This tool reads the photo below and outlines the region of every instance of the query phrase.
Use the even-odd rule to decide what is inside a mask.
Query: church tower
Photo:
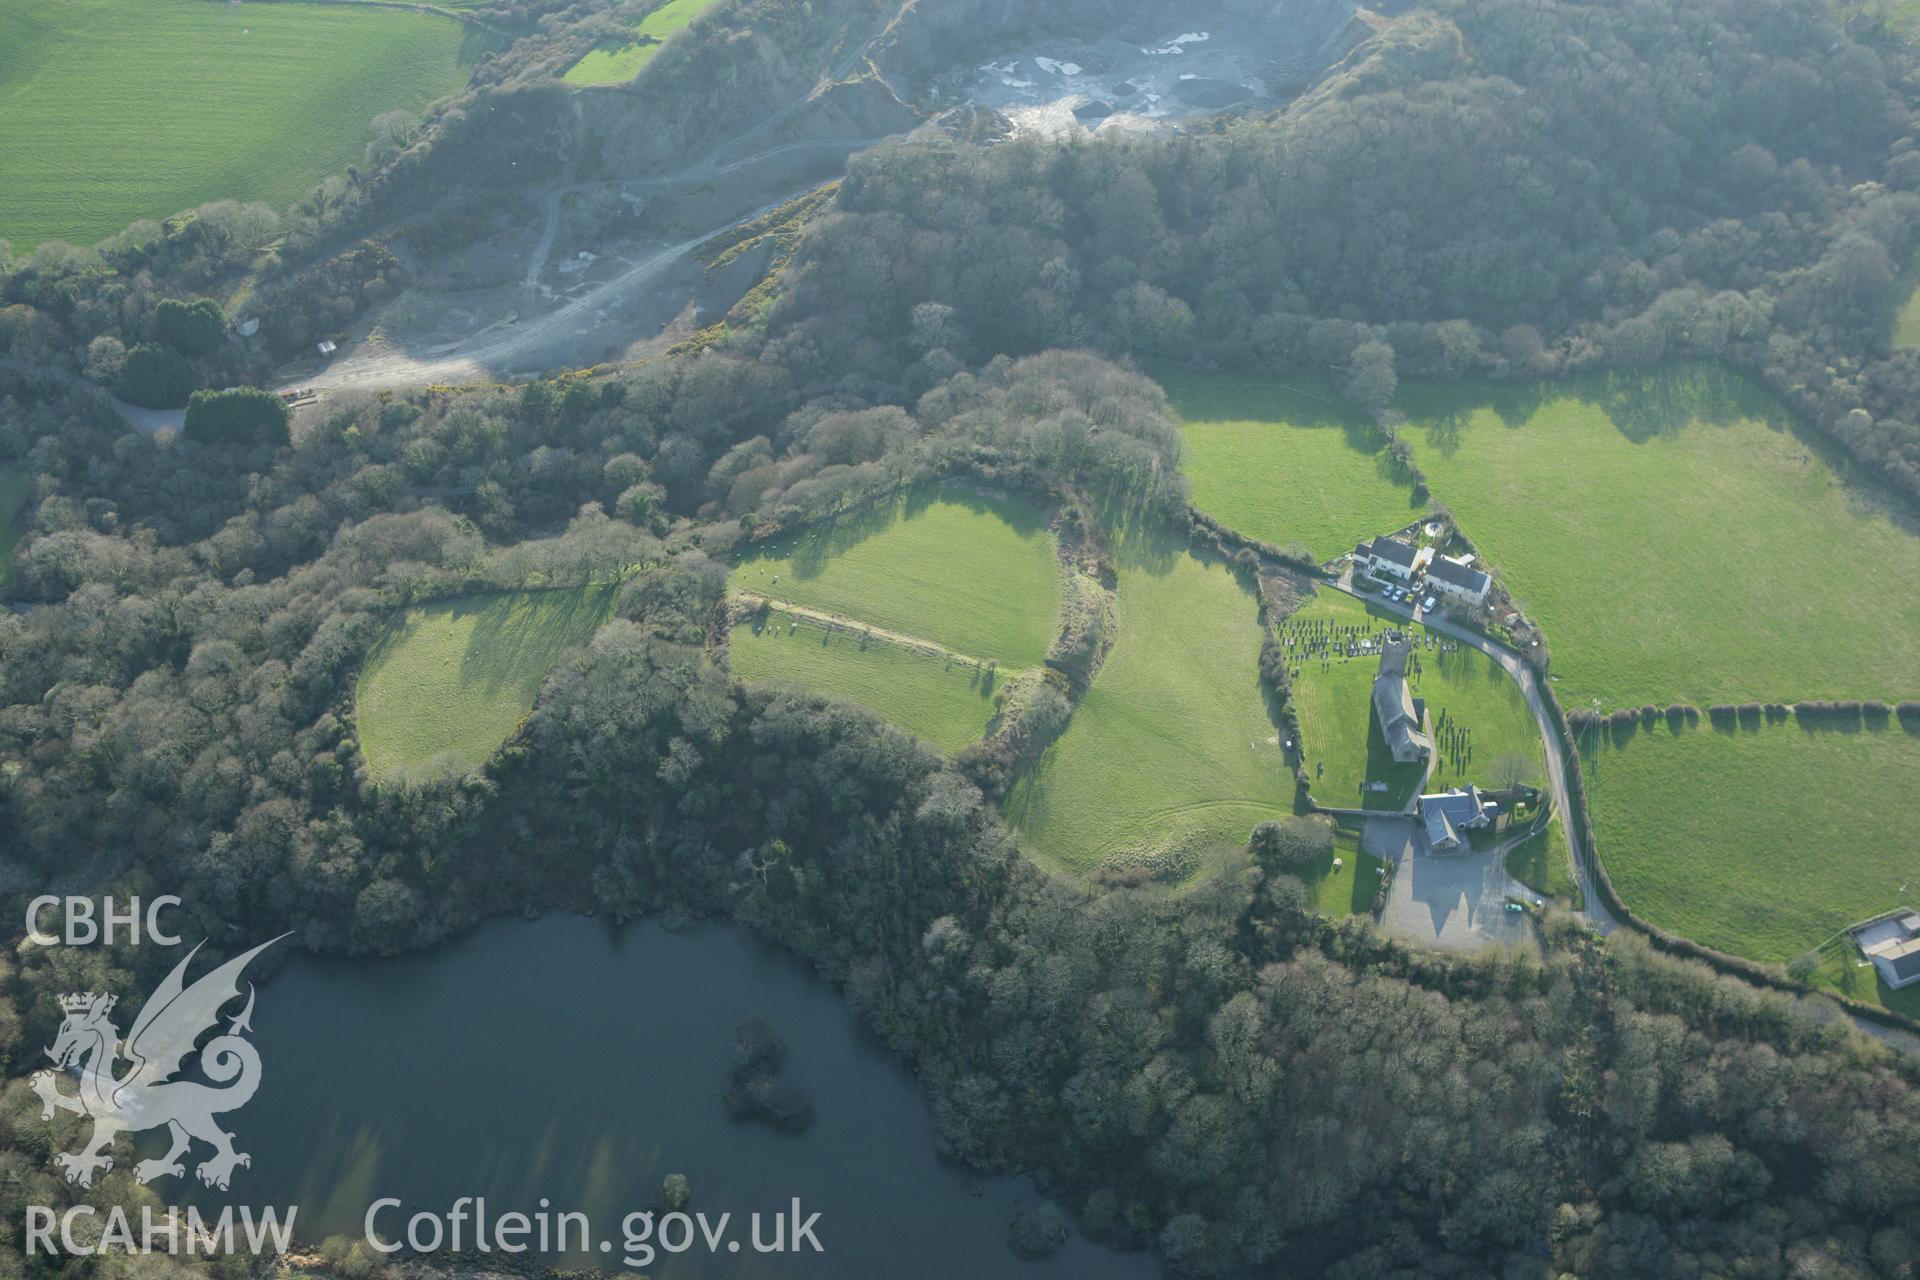
[[[1411,648],[1410,641],[1397,631],[1389,631],[1384,637],[1378,675],[1387,678],[1405,678],[1408,660]]]

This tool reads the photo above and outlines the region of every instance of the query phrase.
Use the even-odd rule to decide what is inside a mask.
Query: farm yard
[[[1400,626],[1416,643],[1409,666],[1409,683],[1416,697],[1424,698],[1436,747],[1431,782],[1434,791],[1473,782],[1487,788],[1516,780],[1539,782],[1543,769],[1542,748],[1535,723],[1521,691],[1491,657],[1421,627],[1410,626],[1343,593],[1323,589],[1280,624],[1277,635],[1289,658],[1293,702],[1301,727],[1303,757],[1315,801],[1328,806],[1403,809],[1422,782],[1423,766],[1394,764],[1372,710],[1371,689],[1379,664],[1380,640],[1389,627]],[[1388,784],[1385,792],[1365,789],[1375,781]],[[1496,776],[1504,769],[1520,774],[1518,779]]]
[[[1012,786],[1005,807],[1025,849],[1045,865],[1073,874],[1131,870],[1169,881],[1183,881],[1240,857],[1256,823],[1292,812],[1292,784],[1257,676],[1261,637],[1256,599],[1223,563],[1198,558],[1182,546],[1137,535],[1117,550],[1117,637],[1102,669],[1081,699],[1066,730]]]
[[[841,630],[780,610],[770,610],[748,622],[735,623],[730,632],[729,657],[734,674],[745,681],[790,685],[836,696],[865,707],[933,746],[951,754],[981,737],[995,709],[993,696],[1001,680],[998,671]]]
[[[1581,735],[1586,784],[1601,859],[1617,891],[1632,909],[1657,925],[1719,949],[1763,961],[1785,963],[1829,941],[1843,927],[1920,897],[1920,791],[1920,736],[1891,717],[1880,727],[1856,720],[1843,728],[1798,718],[1746,727],[1712,727],[1706,722],[1674,729],[1664,718],[1620,733],[1598,725]]]
[[[1779,405],[1743,378],[1725,371],[1685,368],[1645,375],[1612,375],[1515,388],[1402,388],[1410,423],[1402,432],[1439,499],[1451,508],[1514,597],[1550,638],[1559,698],[1571,710],[1598,698],[1604,709],[1655,703],[1912,696],[1920,661],[1920,593],[1891,586],[1920,580],[1920,538],[1870,490],[1849,484],[1815,446],[1793,431]]]
[[[368,6],[285,3],[230,5],[198,0],[63,0],[0,5],[0,233],[20,251],[52,238],[87,245],[120,231],[136,219],[161,219],[211,200],[233,198],[286,207],[326,177],[362,160],[374,116],[399,108],[415,113],[460,88],[492,40],[445,16]]]
[[[610,43],[589,51],[563,74],[563,82],[576,87],[589,87],[619,84],[632,80],[652,58],[667,38],[683,29],[718,0],[667,0],[634,25],[638,40],[622,43]]]
[[[30,486],[26,473],[0,467],[0,591],[4,591],[10,582],[12,554],[20,536],[19,522],[21,510],[29,496]]]
[[[1412,483],[1392,478],[1385,452],[1386,441],[1366,416],[1312,383],[1296,388],[1271,379],[1247,376],[1165,372],[1159,378],[1183,424],[1184,470],[1192,482],[1193,505],[1228,526],[1281,548],[1302,544],[1318,559],[1331,559],[1364,538],[1409,524],[1424,507],[1412,500]]]
[[[866,506],[835,521],[812,525],[769,546],[757,546],[743,555],[729,576],[729,589],[823,611],[888,631],[924,639],[964,655],[996,662],[1009,671],[1039,665],[1058,634],[1063,591],[1054,540],[1036,506],[1023,500],[984,496],[956,487],[929,487]]]
[[[541,684],[563,652],[586,643],[611,612],[618,588],[605,585],[555,590],[505,592],[443,601],[406,609],[370,657],[357,685],[355,706],[361,749],[376,777],[427,767],[444,755],[457,767],[477,767],[508,738],[531,709]]]

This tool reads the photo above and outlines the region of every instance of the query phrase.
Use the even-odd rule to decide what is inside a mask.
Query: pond
[[[620,1268],[625,1214],[655,1208],[664,1176],[683,1173],[692,1192],[686,1210],[733,1214],[728,1239],[748,1242],[737,1252],[662,1254],[641,1270],[658,1277],[980,1276],[1012,1273],[1042,1279],[1154,1277],[1152,1262],[1073,1239],[1046,1261],[1023,1264],[1006,1247],[1009,1221],[1041,1199],[1028,1178],[974,1176],[937,1158],[927,1098],[828,984],[743,930],[710,924],[672,930],[652,922],[619,927],[580,916],[552,915],[530,922],[495,922],[430,953],[376,960],[297,956],[259,992],[252,1022],[264,1067],[257,1097],[224,1120],[253,1164],[237,1172],[230,1198],[239,1205],[298,1205],[298,1239],[360,1234],[369,1205],[388,1196],[403,1202],[377,1219],[383,1238],[398,1239],[417,1210],[445,1217],[460,1196],[485,1196],[487,1213],[582,1210],[611,1254],[568,1252],[542,1262]],[[787,1046],[782,1078],[811,1096],[816,1119],[801,1135],[731,1120],[724,1102],[737,1024],[763,1016]],[[747,1219],[785,1211],[797,1196],[824,1251],[762,1255],[751,1250]]]

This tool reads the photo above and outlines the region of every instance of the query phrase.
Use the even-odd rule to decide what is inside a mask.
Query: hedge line
[[[1307,550],[1285,550],[1227,527],[1206,514],[1190,507],[1188,512],[1190,535],[1197,540],[1209,544],[1227,560],[1250,565],[1249,557],[1263,558],[1319,580],[1330,580],[1329,576]]]

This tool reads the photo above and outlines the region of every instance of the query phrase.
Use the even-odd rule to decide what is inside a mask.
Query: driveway
[[[1385,932],[1415,944],[1456,951],[1477,951],[1491,945],[1526,943],[1535,940],[1529,914],[1506,910],[1506,898],[1531,894],[1502,870],[1503,849],[1447,856],[1430,853],[1418,822],[1399,814],[1368,818],[1361,838],[1364,850],[1392,863],[1395,868],[1380,925]]]

